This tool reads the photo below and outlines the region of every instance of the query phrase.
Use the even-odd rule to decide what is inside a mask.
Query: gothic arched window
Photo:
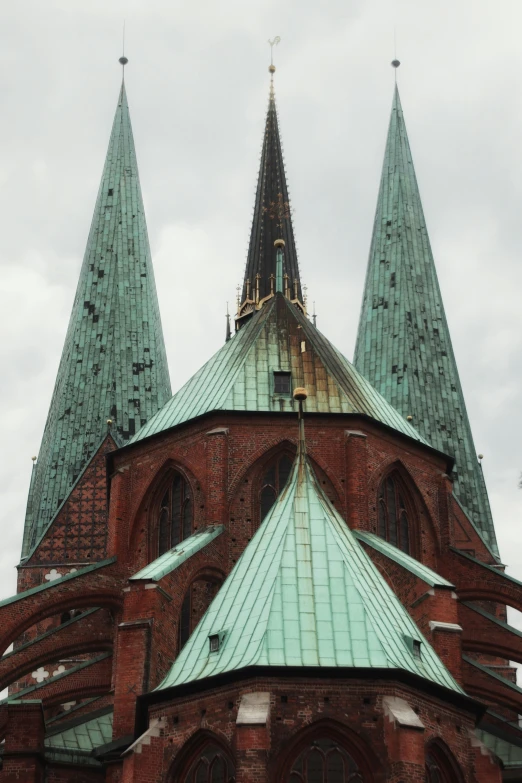
[[[315,741],[302,751],[292,766],[287,783],[363,783],[363,777],[356,762],[339,744],[328,738],[322,738]]]
[[[235,770],[233,764],[225,753],[216,745],[212,744],[208,744],[192,763],[188,772],[183,778],[183,783],[234,783],[235,777]]]
[[[440,747],[439,743],[435,742],[430,745],[426,751],[425,764],[425,779],[426,783],[459,783],[462,779],[455,761]]]
[[[284,452],[270,462],[266,468],[261,480],[260,497],[260,522],[264,519],[274,504],[277,498],[286,485],[292,468],[293,458]]]
[[[410,553],[410,531],[408,513],[408,506],[405,499],[406,495],[402,482],[396,474],[391,474],[384,479],[380,486],[378,496],[378,525],[377,532],[379,536],[407,553]]]
[[[170,483],[164,492],[161,502],[159,511],[158,554],[160,555],[177,545],[182,540],[191,535],[192,531],[192,502],[189,484],[180,473],[175,473]]]

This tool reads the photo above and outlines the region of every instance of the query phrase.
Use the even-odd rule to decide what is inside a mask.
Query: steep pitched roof
[[[107,419],[113,420],[112,434],[124,443],[165,403],[171,392],[131,125],[125,88],[122,83],[106,159],[69,325],[37,463],[33,474],[27,512],[22,555],[26,555],[41,537],[80,473],[92,457],[107,431]]]
[[[276,256],[274,250],[274,241],[282,238],[285,242],[285,249],[283,267],[283,274],[288,274],[290,287],[293,293],[294,281],[297,281],[297,298],[302,302],[302,296],[297,255],[293,231],[289,195],[286,179],[273,82],[271,82],[268,107],[264,133],[251,233],[243,286],[243,302],[247,294],[247,279],[250,284],[250,290],[253,291],[257,275],[259,274],[259,298],[262,299],[271,293],[270,276],[276,276]]]
[[[414,428],[372,387],[319,331],[311,325],[307,318],[281,294],[277,294],[196,373],[137,434],[132,442],[140,440],[212,411],[263,411],[277,413],[294,411],[294,403],[291,395],[276,394],[274,387],[274,372],[278,371],[291,373],[291,387],[306,386],[308,391],[307,413],[363,413],[417,440],[423,441]]]
[[[460,688],[418,629],[339,514],[323,493],[306,458],[301,437],[299,451],[287,486],[254,536],[178,657],[158,690],[253,666],[272,666],[401,669],[460,693]],[[209,635],[221,636],[221,644],[216,652],[210,652]],[[421,656],[415,656],[413,640],[421,641]]]
[[[415,427],[434,448],[455,457],[454,493],[496,554],[497,548],[494,528],[482,471],[478,462],[450,337],[415,173],[398,90],[395,89],[367,272],[354,359],[355,366],[403,416],[412,415]]]

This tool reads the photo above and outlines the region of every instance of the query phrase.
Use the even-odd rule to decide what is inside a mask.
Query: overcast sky
[[[517,488],[521,456],[522,126],[522,3],[518,0],[321,0],[126,0],[21,0],[3,4],[0,31],[0,188],[1,210],[0,470],[1,490],[0,599],[14,593],[32,456],[38,452],[80,268],[120,86],[121,30],[126,18],[127,87],[173,389],[177,389],[223,344],[226,301],[232,302],[244,268],[268,93],[269,37],[282,36],[275,54],[277,98],[302,276],[318,312],[318,326],[350,360],[352,356],[393,89],[394,26],[396,31],[401,97],[426,216],[477,451],[481,452],[502,556],[512,575],[522,579],[521,492]]]

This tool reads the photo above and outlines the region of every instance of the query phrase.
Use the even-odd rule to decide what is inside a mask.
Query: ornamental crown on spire
[[[240,327],[245,320],[279,291],[306,314],[306,303],[302,288],[292,223],[292,213],[284,166],[273,83],[273,77],[276,70],[271,57],[269,101],[264,133],[251,233],[242,292],[238,292],[236,328]],[[280,40],[276,38],[269,42],[272,49]],[[278,283],[278,269],[282,280]]]

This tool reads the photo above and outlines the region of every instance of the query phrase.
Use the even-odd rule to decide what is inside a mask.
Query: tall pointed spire
[[[432,446],[455,457],[454,493],[493,551],[497,552],[495,532],[483,476],[477,458],[445,314],[415,173],[398,90],[396,85],[394,95],[368,265],[354,360],[355,365],[403,416],[410,417],[413,425]]]
[[[268,108],[264,133],[251,234],[240,305],[238,316],[250,312],[264,300],[274,295],[277,267],[277,255],[273,244],[278,240],[284,242],[283,265],[283,274],[286,278],[289,298],[299,303],[303,302],[300,277],[292,223],[290,201],[285,174],[282,148],[279,131],[273,80],[275,66],[271,63],[269,70],[271,77]]]
[[[125,442],[171,397],[170,383],[158,305],[126,92],[122,82],[108,150],[72,311],[38,459],[33,475],[30,500],[27,511],[22,555],[26,556],[42,536],[60,505],[67,497],[74,483],[107,435],[107,421],[111,419],[111,432],[117,441]]]

